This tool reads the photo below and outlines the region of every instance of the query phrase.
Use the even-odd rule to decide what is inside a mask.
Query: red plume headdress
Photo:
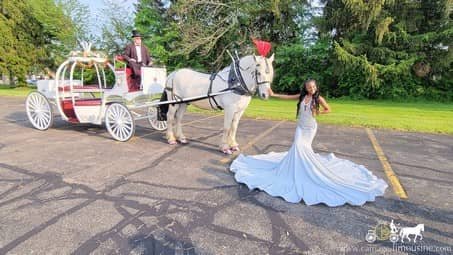
[[[271,44],[270,42],[254,39],[253,40],[253,41],[258,51],[259,55],[260,55],[264,57],[268,54],[271,49]]]

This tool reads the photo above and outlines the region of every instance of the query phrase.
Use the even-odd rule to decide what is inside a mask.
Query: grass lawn
[[[453,135],[453,103],[442,103],[421,101],[419,102],[397,102],[381,100],[362,100],[358,101],[338,99],[330,99],[328,102],[332,109],[332,113],[325,115],[317,116],[318,122],[322,123],[346,126],[383,128],[407,131],[448,134]],[[245,117],[260,119],[283,120],[295,121],[296,101],[289,100],[271,99],[266,101],[254,98],[251,103],[246,112]],[[11,88],[0,86],[0,96],[13,96],[24,97],[34,89],[28,88]],[[201,110],[194,107],[190,106],[188,111],[212,114],[217,112]]]
[[[34,88],[24,87],[12,88],[8,86],[0,85],[0,96],[9,96],[22,97],[26,97],[31,91],[35,90]]]
[[[449,134],[453,134],[453,103],[419,102],[410,103],[402,102],[367,100],[362,100],[358,101],[337,99],[330,99],[328,102],[332,109],[332,113],[325,115],[318,116],[317,119],[319,123],[333,124],[338,125],[360,127],[383,128],[407,131]],[[296,107],[297,101],[288,100],[272,99],[265,101],[254,98],[245,113],[245,117],[261,119],[282,120],[286,120],[295,121]],[[189,107],[189,111],[204,112],[193,107]]]

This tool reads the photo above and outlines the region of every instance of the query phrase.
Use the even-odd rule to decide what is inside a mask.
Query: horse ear
[[[255,54],[253,54],[254,61],[257,62],[257,59]]]
[[[274,52],[269,59],[271,62],[271,64],[274,60]]]

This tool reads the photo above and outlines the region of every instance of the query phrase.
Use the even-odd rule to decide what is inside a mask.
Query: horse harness
[[[240,95],[251,96],[256,92],[256,86],[252,91],[248,88],[245,82],[241,72],[240,59],[236,56],[230,68],[227,81],[228,85],[227,88],[215,93],[218,93],[227,91],[231,91],[236,94]],[[197,100],[208,99],[211,108],[218,110],[224,110],[218,103],[215,98],[216,95],[212,95],[212,91],[213,81],[218,77],[218,72],[211,74],[210,78],[210,82],[206,97],[201,98]],[[181,101],[177,103],[189,103],[196,100],[185,100],[174,93],[172,93],[174,98]],[[255,69],[255,80],[257,85],[264,84],[270,81],[258,81],[259,72]],[[166,87],[165,89],[173,92],[173,86],[171,87]]]

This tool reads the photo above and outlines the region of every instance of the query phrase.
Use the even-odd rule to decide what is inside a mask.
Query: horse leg
[[[178,109],[176,113],[176,139],[183,144],[184,144],[188,143],[186,138],[182,131],[182,119],[185,112],[187,108],[187,104],[180,104]]]
[[[234,117],[232,123],[230,135],[229,145],[231,150],[234,151],[239,151],[239,146],[236,140],[236,135],[239,122],[244,112],[245,111],[235,112]]]
[[[175,114],[177,110],[178,105],[169,105],[169,107],[167,115],[167,133],[166,137],[169,144],[172,145],[173,145],[177,144],[176,139],[174,133],[174,128]]]
[[[222,139],[220,147],[221,151],[226,154],[232,154],[232,152],[228,144],[228,140],[230,135],[232,122],[233,121],[234,113],[231,108],[225,108],[224,113],[224,127]]]

